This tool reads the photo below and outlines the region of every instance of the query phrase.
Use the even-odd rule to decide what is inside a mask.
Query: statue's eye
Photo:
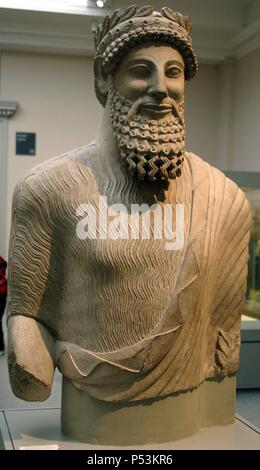
[[[182,72],[182,69],[178,67],[174,66],[170,67],[166,70],[166,73],[165,71],[167,77],[174,78],[180,76]]]
[[[133,66],[129,67],[129,73],[134,77],[148,77],[150,74],[151,73],[149,68],[147,65],[141,64],[137,64],[135,65],[131,65]]]

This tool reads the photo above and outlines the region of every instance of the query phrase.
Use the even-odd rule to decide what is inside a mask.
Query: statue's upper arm
[[[16,187],[13,199],[12,220],[9,254],[8,285],[8,309],[9,363],[10,382],[14,393],[20,398],[27,400],[45,400],[49,396],[54,373],[54,339],[48,329],[39,322],[38,316],[48,277],[51,241],[48,210],[39,186],[33,181],[31,185],[24,181]]]

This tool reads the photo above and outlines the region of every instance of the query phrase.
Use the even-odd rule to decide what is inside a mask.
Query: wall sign
[[[27,155],[34,156],[36,153],[36,134],[34,133],[17,132],[16,135],[16,155]]]

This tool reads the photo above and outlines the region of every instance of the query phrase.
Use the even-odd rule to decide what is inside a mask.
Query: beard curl
[[[114,87],[111,87],[108,98],[109,99],[110,113],[114,136],[116,138],[121,158],[125,161],[131,174],[140,180],[159,181],[166,181],[170,179],[174,179],[181,176],[184,159],[185,149],[185,137],[183,113],[184,109],[183,103],[180,105],[174,104],[173,113],[165,119],[154,120],[150,120],[143,117],[138,113],[139,108],[143,100],[139,99],[132,103],[123,97],[116,91]]]

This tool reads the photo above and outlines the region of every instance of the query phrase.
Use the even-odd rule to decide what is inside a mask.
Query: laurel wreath
[[[139,17],[145,17],[150,15],[154,12],[154,7],[149,5],[139,8],[135,5],[131,5],[124,11],[117,9],[111,15],[107,15],[104,20],[97,28],[94,35],[94,40],[96,48],[98,48],[98,46],[104,37],[108,32],[110,30],[119,24],[127,20]],[[168,7],[163,7],[161,10],[161,14],[165,17],[174,22],[177,23],[188,31],[189,35],[191,32],[191,22],[188,17],[174,11]]]

